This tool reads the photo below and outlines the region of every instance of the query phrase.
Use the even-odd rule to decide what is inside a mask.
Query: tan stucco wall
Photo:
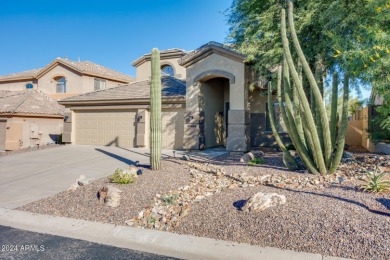
[[[200,129],[202,126],[199,120],[199,96],[201,83],[216,77],[222,77],[217,75],[219,71],[232,77],[229,83],[229,98],[230,108],[228,118],[228,128],[227,149],[233,151],[246,151],[249,147],[249,137],[250,133],[249,120],[248,89],[248,83],[246,80],[247,66],[243,63],[215,53],[206,57],[187,67],[187,78],[186,83],[187,87],[186,104],[186,118],[184,146],[185,149],[199,149],[200,145],[199,140]],[[213,102],[212,97],[208,102]],[[200,82],[197,82],[198,78]],[[204,78],[199,78],[201,76]]]
[[[13,117],[11,118],[7,118],[7,127],[6,134],[7,138],[5,146],[5,150],[16,150],[22,148],[26,148],[32,146],[42,145],[46,145],[50,142],[54,142],[50,135],[55,138],[62,132],[63,124],[63,118],[43,118],[21,117]]]
[[[174,68],[175,74],[174,76],[181,79],[185,79],[186,77],[186,69],[178,64],[179,59],[181,58],[174,58],[170,59],[162,59],[160,62],[161,66],[166,65],[170,65]],[[151,61],[147,61],[136,67],[136,81],[140,81],[147,80],[151,77]]]
[[[25,85],[29,83],[33,84],[33,88],[36,89],[37,89],[37,81],[35,80],[19,80],[21,81],[5,82],[0,82],[0,90],[18,91],[22,91],[26,89],[25,86]]]

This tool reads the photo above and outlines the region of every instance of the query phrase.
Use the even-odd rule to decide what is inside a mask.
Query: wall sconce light
[[[142,116],[138,116],[137,118],[138,122],[140,122],[142,118]]]
[[[193,116],[189,116],[190,121],[191,120],[195,118]]]

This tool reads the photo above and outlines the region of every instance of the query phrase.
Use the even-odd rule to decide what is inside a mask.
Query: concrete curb
[[[36,232],[78,239],[85,240],[92,242],[140,251],[185,259],[261,259],[266,260],[271,259],[280,260],[284,259],[295,260],[322,260],[341,259],[343,258],[326,257],[319,254],[306,253],[267,247],[264,248],[247,244],[242,244],[207,238],[191,236],[159,231],[107,224],[61,217],[50,216],[15,210],[0,208],[0,225]]]

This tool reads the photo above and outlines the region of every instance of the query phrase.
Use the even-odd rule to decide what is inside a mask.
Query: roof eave
[[[174,52],[160,53],[160,60],[168,59],[173,58],[180,58],[186,55],[186,52],[182,51],[178,51]],[[131,65],[135,67],[137,67],[141,65],[147,61],[151,61],[151,54],[149,53],[150,54],[146,54],[132,62]]]
[[[146,98],[140,98],[136,99],[122,99],[114,100],[116,99],[106,100],[75,100],[69,101],[63,100],[59,100],[58,103],[65,106],[68,105],[94,105],[99,104],[103,105],[114,104],[146,104],[150,103],[150,99]],[[185,104],[185,97],[181,96],[175,96],[173,97],[163,97],[162,100],[163,103],[170,102],[176,102],[180,103],[184,102]]]
[[[188,67],[199,61],[212,54],[218,54],[220,55],[236,61],[244,63],[246,58],[246,55],[237,53],[227,49],[218,46],[214,46],[212,45],[194,54],[187,54],[190,56],[186,57],[185,56],[180,60],[179,61],[179,65],[186,67]]]

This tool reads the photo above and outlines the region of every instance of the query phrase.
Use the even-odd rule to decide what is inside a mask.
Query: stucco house
[[[38,90],[57,100],[97,90],[115,87],[121,85],[134,81],[134,78],[130,76],[89,61],[73,61],[61,58],[57,58],[45,67],[6,75],[0,76],[0,90],[19,91],[33,89]]]
[[[268,106],[266,96],[260,94],[265,92],[264,82],[258,80],[256,76],[245,62],[245,56],[230,46],[214,42],[210,42],[195,50],[187,52],[179,49],[173,49],[161,51],[161,63],[163,91],[162,123],[164,131],[163,136],[163,148],[194,150],[220,146],[225,146],[228,151],[247,151],[253,147],[274,145],[267,112]],[[81,144],[118,145],[128,147],[149,147],[149,118],[150,100],[149,96],[150,82],[151,54],[146,54],[132,63],[136,68],[136,81],[109,89],[100,90],[63,99],[58,102],[66,107],[63,140],[67,143]],[[254,86],[254,91],[249,91],[249,85]]]
[[[16,150],[33,146],[45,145],[56,142],[63,129],[63,119],[64,107],[58,104],[57,101],[49,97],[45,94],[37,90],[12,91],[0,90],[0,151],[9,150]]]

